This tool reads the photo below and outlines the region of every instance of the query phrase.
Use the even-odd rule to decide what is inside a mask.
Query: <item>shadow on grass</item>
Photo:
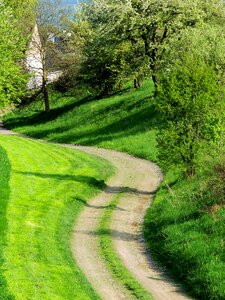
[[[65,131],[52,139],[59,142],[74,142],[78,141],[83,144],[88,145],[95,145],[105,141],[112,140],[129,136],[135,135],[139,133],[145,132],[154,128],[157,129],[160,125],[157,120],[157,115],[154,107],[151,107],[151,109],[146,109],[146,108],[115,121],[107,125],[103,126],[99,128],[86,130],[81,128],[81,132],[72,132],[71,127],[67,128],[71,131]],[[35,134],[35,132],[31,132],[31,135]],[[59,127],[58,130],[62,130]]]
[[[128,193],[138,195],[152,195],[156,193],[154,192],[150,192],[136,189],[125,186],[121,186],[117,187],[113,186],[109,186],[103,181],[105,180],[99,180],[95,178],[90,176],[77,175],[73,175],[53,174],[49,174],[33,172],[22,172],[15,171],[17,174],[21,174],[27,176],[33,176],[42,178],[47,179],[53,179],[61,181],[68,180],[70,180],[86,184],[90,186],[98,188],[103,190],[104,188],[104,192],[109,194]]]
[[[123,211],[127,211],[126,210],[116,206],[112,204],[106,205],[107,206],[101,205],[103,206],[99,205],[100,206],[96,205],[92,205],[87,202],[83,199],[79,198],[75,197],[77,198],[73,198],[77,201],[83,204],[84,206],[96,209],[114,209]]]
[[[96,236],[107,236],[115,238],[113,239],[121,240],[129,242],[140,240],[140,239],[142,236],[142,234],[129,233],[124,231],[120,231],[111,229],[100,229],[97,231],[84,231],[86,230],[78,231],[78,232],[89,235]]]
[[[8,118],[5,123],[6,127],[12,129],[17,127],[30,126],[27,130],[27,134],[32,137],[39,138],[46,138],[52,141],[64,143],[77,143],[87,145],[94,145],[99,144],[102,142],[135,135],[140,133],[144,133],[153,129],[157,129],[162,126],[162,122],[159,122],[158,114],[155,107],[154,101],[145,95],[141,98],[137,98],[133,97],[130,101],[131,94],[128,94],[123,97],[114,103],[107,105],[107,99],[104,99],[105,103],[102,107],[98,106],[95,111],[87,107],[85,115],[83,118],[78,115],[78,112],[72,110],[94,100],[97,100],[90,97],[87,97],[73,103],[54,109],[47,114],[43,112],[35,113],[31,116],[16,117]],[[61,116],[60,121],[56,120]],[[66,118],[69,111],[70,115]],[[51,121],[54,121],[49,124],[46,124]]]
[[[47,113],[44,111],[33,113],[33,115],[31,116],[17,116],[11,119],[9,118],[5,123],[6,127],[10,129],[17,127],[22,127],[24,126],[44,124],[50,121],[52,121],[63,115],[68,112],[82,105],[92,101],[94,100],[94,98],[90,96],[86,97],[72,103],[67,104],[61,107],[56,107],[58,108],[51,109],[51,111]]]
[[[99,126],[94,123],[95,128],[91,129],[84,126],[88,125],[89,120],[85,120],[86,123],[80,124],[77,122],[72,123],[67,126],[56,124],[55,123],[53,128],[48,128],[44,127],[40,128],[29,128],[28,133],[31,137],[40,138],[45,138],[49,136],[50,140],[63,143],[78,143],[86,145],[95,145],[105,141],[113,140],[135,135],[149,131],[153,129],[158,129],[162,124],[158,122],[158,118],[155,106],[151,104],[147,108],[145,107],[136,112],[131,113],[116,120],[112,120],[110,124],[99,124]],[[6,122],[6,127],[11,127],[10,122]],[[115,115],[119,114],[118,107],[115,111]],[[104,113],[102,117],[104,119]],[[85,121],[83,120],[81,123]],[[79,126],[80,130],[78,128]]]

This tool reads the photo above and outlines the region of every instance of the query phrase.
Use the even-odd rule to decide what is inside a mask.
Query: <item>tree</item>
[[[28,40],[33,27],[35,22],[37,10],[37,4],[38,0],[3,0],[4,4],[11,9],[11,11],[17,23],[17,25],[22,31],[23,35],[27,37],[27,41]]]
[[[60,4],[60,1],[49,0],[41,0],[38,4],[37,24],[34,28],[33,34],[30,43],[27,62],[28,69],[36,74],[37,81],[29,84],[35,88],[40,87],[43,94],[45,107],[45,111],[48,112],[50,111],[49,95],[48,90],[48,84],[56,79],[60,76],[61,72],[60,68],[64,51],[64,40],[68,38],[67,33],[63,30],[62,21],[65,16],[66,12]]]
[[[94,30],[98,32],[98,36],[115,36],[119,44],[123,40],[129,40],[133,46],[139,45],[144,50],[138,54],[144,59],[148,58],[149,67],[151,71],[153,80],[156,88],[158,83],[158,72],[160,64],[164,56],[165,47],[174,36],[179,37],[183,29],[200,26],[203,22],[220,22],[220,19],[224,19],[224,3],[220,0],[195,0],[193,1],[171,0],[100,0],[96,0],[87,5],[83,6],[83,15],[91,24]]]
[[[66,15],[63,20],[63,35],[61,39],[61,51],[59,56],[58,63],[60,70],[63,70],[62,75],[57,82],[55,86],[62,91],[65,91],[73,87],[77,83],[77,79],[80,75],[81,66],[85,60],[84,49],[85,45],[91,38],[91,32],[89,24],[87,22],[80,20],[78,15],[71,16],[69,17]]]
[[[0,5],[0,65],[1,63],[0,72],[0,100],[2,105],[7,105],[13,103],[19,102],[22,97],[26,92],[27,76],[24,71],[21,64],[25,47],[25,39],[21,31],[17,26],[17,21],[14,17],[11,9],[3,5]]]
[[[213,66],[208,65],[201,56],[191,52],[184,54],[182,58],[174,64],[172,69],[169,69],[161,74],[157,100],[157,104],[161,114],[162,121],[164,121],[164,128],[158,137],[159,153],[159,158],[165,165],[169,166],[172,164],[179,164],[183,166],[187,175],[192,175],[195,173],[199,151],[204,142],[216,142],[221,128],[221,116],[223,119],[224,103],[224,88],[221,84],[221,78],[216,72]]]

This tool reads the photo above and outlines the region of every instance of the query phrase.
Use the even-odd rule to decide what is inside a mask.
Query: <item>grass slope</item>
[[[217,195],[217,191],[213,193],[208,182],[210,182],[212,177],[205,172],[187,180],[181,178],[174,184],[169,175],[166,180],[168,185],[170,183],[173,185],[170,191],[164,183],[160,189],[152,206],[148,211],[145,217],[145,237],[152,251],[158,259],[162,261],[175,276],[178,279],[183,282],[192,295],[198,299],[221,300],[225,299],[225,245],[224,241],[225,233],[225,212],[224,201]],[[223,199],[224,197],[224,176],[223,178]],[[218,181],[218,177],[214,179]]]
[[[70,252],[70,242],[71,230],[77,215],[87,201],[97,193],[103,186],[104,181],[111,173],[110,165],[103,160],[75,151],[57,146],[13,136],[0,136],[0,145],[6,150],[11,166],[10,189],[10,196],[8,195],[7,180],[9,172],[4,177],[6,181],[1,183],[1,189],[6,190],[6,198],[10,197],[6,209],[2,210],[3,218],[1,223],[7,236],[3,240],[8,242],[0,244],[3,254],[3,266],[5,281],[11,294],[20,300],[29,299],[52,299],[56,300],[69,299],[99,299],[95,292],[75,263]]]
[[[90,145],[95,145],[128,152],[137,156],[153,160],[156,160],[156,142],[155,137],[159,124],[155,110],[154,100],[151,97],[153,87],[151,81],[146,81],[140,90],[135,90],[128,85],[122,92],[105,99],[94,99],[89,96],[85,98],[83,90],[75,96],[70,96],[54,95],[51,100],[52,106],[52,110],[49,114],[45,114],[42,110],[42,103],[36,101],[30,106],[22,110],[6,116],[5,121],[6,127],[28,135],[33,137],[45,139],[52,141]]]

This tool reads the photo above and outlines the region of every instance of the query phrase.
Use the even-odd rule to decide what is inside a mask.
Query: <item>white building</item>
[[[28,88],[31,89],[36,89],[41,87],[43,82],[43,67],[42,48],[41,39],[39,34],[37,22],[34,27],[31,39],[26,54],[26,67],[28,70],[31,75],[32,73],[32,75],[28,83]],[[52,72],[49,72],[47,76],[48,80],[48,84],[58,80],[58,78],[62,75],[62,71],[56,71]]]
[[[30,89],[34,89],[38,88],[42,86],[43,63],[42,61],[41,52],[42,46],[37,24],[35,24],[30,42],[28,48],[26,55],[26,66],[28,70],[32,75],[28,84],[28,88]]]

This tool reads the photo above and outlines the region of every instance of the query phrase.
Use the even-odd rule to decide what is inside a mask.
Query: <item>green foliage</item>
[[[11,9],[13,15],[17,25],[22,31],[28,42],[28,38],[34,25],[36,16],[36,8],[38,0],[3,0],[3,3]]]
[[[126,1],[116,0],[93,0],[89,5],[85,4],[83,7],[83,17],[90,23],[97,38],[104,41],[103,45],[106,49],[111,47],[112,43],[119,45],[124,41],[129,41],[130,45],[130,54],[134,56],[130,64],[127,62],[127,68],[131,73],[133,64],[137,70],[148,63],[149,71],[151,70],[153,81],[157,87],[157,79],[158,71],[163,61],[166,60],[165,51],[166,47],[169,46],[171,41],[174,37],[179,38],[185,28],[201,27],[204,23],[208,23],[224,24],[224,5],[221,0],[196,0],[192,1],[170,0],[163,1],[153,0],[130,0]]]
[[[198,156],[203,141],[215,142],[219,135],[221,129],[221,125],[223,106],[223,90],[221,86],[219,78],[213,68],[209,66],[199,57],[192,54],[185,54],[182,60],[174,64],[173,68],[168,70],[161,75],[158,91],[157,105],[161,113],[161,117],[165,122],[165,126],[158,136],[159,154],[159,159],[167,166],[175,163],[183,165],[187,174],[194,174]]]
[[[127,58],[129,54],[129,47],[126,43],[115,46],[116,45],[109,45],[106,47],[106,40],[95,41],[86,46],[85,53],[86,59],[84,59],[83,66],[81,70],[81,75],[84,81],[86,82],[100,94],[103,95],[111,94],[113,91],[117,90],[122,87],[125,80],[127,73]]]
[[[75,262],[71,252],[71,244],[70,246],[72,228],[78,214],[88,200],[95,196],[102,188],[102,184],[111,174],[111,166],[104,160],[70,149],[13,136],[0,135],[0,144],[6,151],[11,165],[10,188],[10,195],[8,190],[9,164],[7,160],[0,163],[1,177],[1,183],[0,187],[1,193],[1,230],[0,259],[1,266],[0,273],[1,287],[0,285],[1,299],[11,300],[11,298],[2,298],[5,284],[2,280],[2,273],[4,269],[4,277],[11,293],[18,299],[82,299],[87,300],[99,298]],[[2,268],[2,251],[5,255]],[[6,220],[6,207],[7,209],[7,223]],[[3,150],[0,153],[4,155]]]
[[[14,102],[18,102],[24,94],[26,90],[27,77],[21,66],[17,63],[22,57],[24,49],[24,39],[20,30],[16,27],[16,22],[13,17],[11,10],[2,5],[0,7],[0,101],[2,105],[6,105]]]

